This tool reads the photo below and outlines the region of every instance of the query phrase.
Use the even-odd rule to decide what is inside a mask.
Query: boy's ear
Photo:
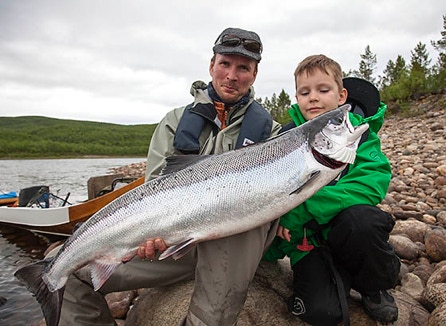
[[[345,103],[348,97],[348,92],[346,88],[343,88],[340,93],[339,102],[338,104],[341,105]]]

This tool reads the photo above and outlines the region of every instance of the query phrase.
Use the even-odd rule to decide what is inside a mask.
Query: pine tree
[[[269,111],[274,120],[278,121],[279,123],[284,124],[291,120],[288,114],[288,110],[291,105],[291,101],[289,96],[282,88],[282,90],[278,97],[274,92],[270,100],[267,96],[264,101],[260,98],[257,99],[258,102],[261,103],[266,110]]]
[[[398,82],[403,76],[407,76],[407,70],[406,63],[404,59],[401,55],[398,55],[396,61],[389,60],[386,67],[384,71],[383,70],[384,75],[379,78],[381,78],[380,83],[381,88],[384,88]]]
[[[411,71],[418,71],[423,72],[424,76],[428,76],[429,72],[430,72],[429,67],[431,60],[429,57],[429,53],[427,52],[426,45],[420,42],[419,42],[411,53]]]
[[[365,49],[365,53],[361,55],[360,54],[361,60],[359,66],[359,73],[358,77],[364,78],[372,83],[374,83],[375,78],[373,77],[373,73],[376,68],[377,62],[377,55],[372,53],[369,45],[367,45]]]
[[[436,41],[431,41],[432,46],[437,50],[444,53],[446,52],[446,15],[443,15],[443,29],[445,29],[441,32],[442,38],[443,39]]]
[[[441,33],[442,38],[437,41],[431,41],[432,46],[439,52],[438,60],[437,61],[433,68],[433,72],[437,75],[436,82],[434,87],[439,88],[446,87],[446,14],[443,17],[443,30]]]
[[[273,118],[276,119],[278,115],[278,107],[277,103],[278,101],[276,93],[273,93],[270,103],[271,103],[271,107],[270,112]]]
[[[408,89],[411,94],[422,93],[430,90],[429,82],[431,73],[429,67],[431,60],[428,53],[426,49],[426,45],[420,42],[419,42],[411,53],[410,74],[408,82]]]
[[[265,97],[265,99],[263,103],[262,104],[265,109],[270,112],[271,115],[272,108],[273,110],[271,102],[268,98],[269,97]]]
[[[291,104],[290,96],[282,89],[282,90],[279,95],[277,101],[277,114],[276,121],[281,122],[279,123],[284,124],[289,121],[290,121],[290,118],[288,114],[288,109],[290,108]]]

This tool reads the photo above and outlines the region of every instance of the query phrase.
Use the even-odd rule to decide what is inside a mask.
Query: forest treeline
[[[146,157],[149,141],[157,124],[125,125],[85,121],[59,119],[36,116],[26,116],[24,117],[0,117],[0,158],[6,159],[17,158],[59,158],[93,156],[134,157]]]
[[[146,156],[151,137],[157,124],[127,125],[71,120],[66,120],[33,116],[35,117],[0,117],[0,158],[41,158],[64,157],[102,156],[125,157],[142,157]],[[344,76],[353,76],[363,78],[375,84],[380,91],[382,101],[389,104],[397,105],[402,111],[409,110],[409,101],[414,95],[436,92],[446,89],[446,15],[443,15],[443,29],[440,40],[430,42],[438,52],[438,59],[433,63],[424,43],[419,42],[411,52],[410,58],[406,59],[399,55],[394,60],[389,60],[383,73],[375,79],[375,72],[377,65],[377,56],[370,47],[366,46],[364,53],[360,55],[359,69],[344,72]],[[290,120],[287,111],[292,102],[289,95],[282,89],[279,95],[273,94],[271,98],[257,98],[277,121],[284,124]]]

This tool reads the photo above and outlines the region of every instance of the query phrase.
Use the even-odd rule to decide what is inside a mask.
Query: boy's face
[[[319,69],[317,69],[310,74],[304,73],[296,77],[296,99],[301,112],[307,121],[326,112],[332,110],[345,103],[347,96],[347,91],[344,87],[340,90],[332,74],[327,74]]]

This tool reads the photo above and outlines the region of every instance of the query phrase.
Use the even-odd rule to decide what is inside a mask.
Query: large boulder
[[[261,262],[253,281],[250,286],[247,299],[239,317],[237,326],[268,325],[286,325],[293,326],[308,325],[287,311],[285,301],[291,294],[292,273],[287,259],[275,263],[267,262]],[[165,287],[152,289],[145,289],[139,297],[136,303],[130,311],[126,320],[125,326],[174,325],[180,325],[187,311],[193,287],[193,280]],[[430,313],[409,295],[399,291],[392,291],[399,309],[399,320],[392,325],[404,326],[411,325],[415,326],[426,324]],[[352,325],[370,326],[379,324],[366,314],[362,307],[360,294],[352,290],[349,305],[350,321]]]

